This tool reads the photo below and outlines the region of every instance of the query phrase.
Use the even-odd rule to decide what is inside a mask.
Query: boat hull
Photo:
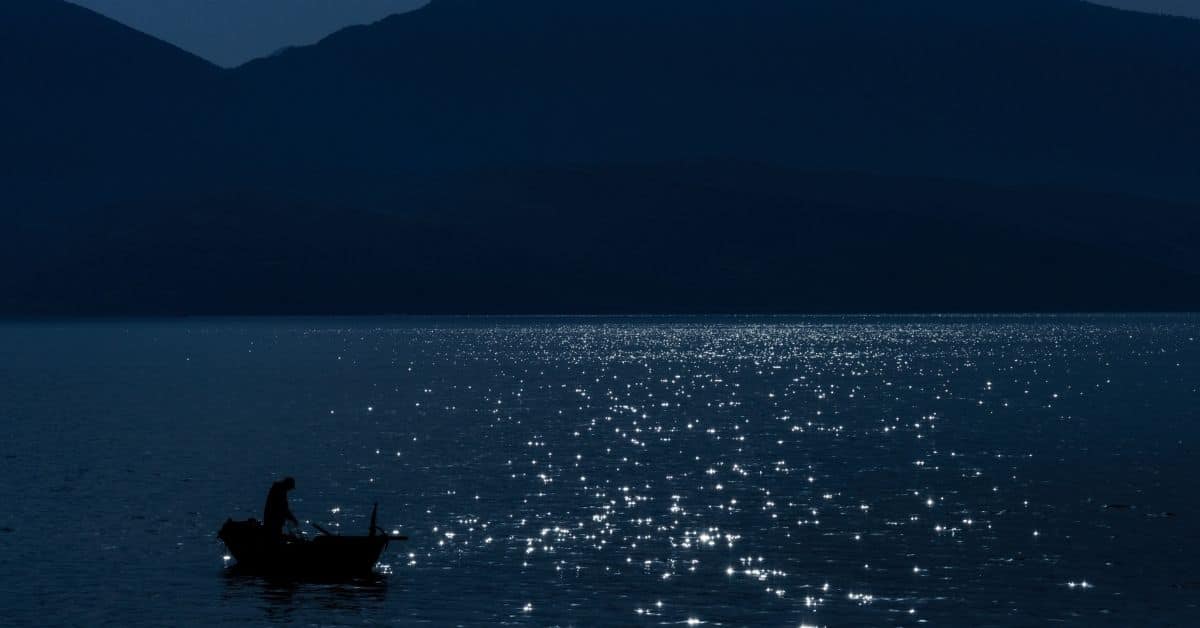
[[[363,536],[320,536],[310,540],[287,536],[281,537],[267,534],[263,527],[255,520],[239,522],[228,520],[218,534],[236,561],[236,569],[241,573],[305,579],[316,578],[326,579],[349,578],[371,575],[390,539],[386,535]]]

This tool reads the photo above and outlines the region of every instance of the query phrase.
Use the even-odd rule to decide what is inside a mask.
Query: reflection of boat
[[[333,579],[370,575],[387,545],[394,540],[407,540],[407,537],[386,535],[375,524],[375,512],[372,512],[370,533],[366,536],[348,536],[334,535],[314,524],[322,534],[312,539],[292,535],[278,536],[269,534],[259,521],[252,519],[245,521],[227,520],[218,534],[237,563],[236,567],[240,572],[280,577]]]

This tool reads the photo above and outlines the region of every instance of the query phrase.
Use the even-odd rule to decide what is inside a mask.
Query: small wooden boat
[[[390,542],[408,540],[403,536],[391,536],[376,526],[376,511],[372,511],[370,533],[366,536],[347,536],[335,535],[313,523],[322,534],[311,539],[293,535],[280,536],[269,534],[260,522],[254,519],[243,521],[227,520],[217,534],[236,561],[235,568],[242,573],[277,577],[311,579],[336,579],[368,576],[372,574],[383,552]]]

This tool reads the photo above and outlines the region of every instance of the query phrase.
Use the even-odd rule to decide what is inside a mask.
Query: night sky
[[[170,42],[223,66],[235,66],[255,58],[267,55],[287,46],[309,44],[345,26],[376,21],[390,14],[405,11],[426,4],[425,0],[72,0],[140,30]],[[1200,0],[1099,0],[1102,4],[1142,10],[1200,17]]]
[[[406,11],[426,4],[426,0],[70,0],[146,33],[167,41],[220,65],[230,67],[273,53],[284,47],[314,43],[325,36],[347,26],[374,22],[391,14]]]

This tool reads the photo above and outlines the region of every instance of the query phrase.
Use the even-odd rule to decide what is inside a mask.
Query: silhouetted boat
[[[373,510],[370,533],[366,536],[345,536],[333,534],[313,523],[322,534],[311,539],[291,535],[277,536],[269,534],[260,522],[254,519],[243,521],[226,520],[218,535],[236,561],[235,569],[243,573],[279,577],[313,579],[337,579],[372,575],[382,553],[391,541],[408,540],[403,536],[392,536],[385,533],[375,525],[375,513]]]

